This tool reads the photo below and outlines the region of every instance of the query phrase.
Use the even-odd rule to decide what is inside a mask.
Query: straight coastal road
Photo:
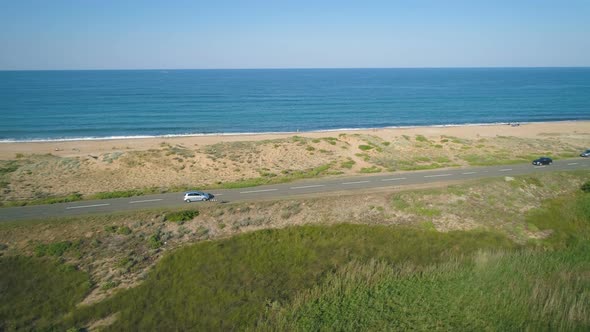
[[[590,159],[577,158],[555,161],[552,165],[544,166],[534,166],[530,164],[522,164],[498,166],[443,169],[428,171],[400,172],[350,177],[335,177],[309,180],[280,184],[237,189],[215,190],[211,191],[215,196],[216,200],[226,202],[249,201],[324,193],[374,189],[392,187],[398,188],[403,186],[418,185],[440,182],[469,180],[492,177],[524,175],[553,171],[584,170],[590,169]],[[138,210],[149,208],[172,208],[189,204],[182,201],[183,193],[169,193],[162,194],[103,200],[82,201],[67,203],[7,208],[0,208],[0,222],[19,220],[41,219],[53,217],[63,217],[90,214]],[[200,202],[190,205],[210,204]]]

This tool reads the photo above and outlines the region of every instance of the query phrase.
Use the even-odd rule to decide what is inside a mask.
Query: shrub
[[[19,167],[18,163],[14,161],[8,161],[8,162],[0,164],[0,175],[4,175],[10,173],[15,172]]]
[[[110,225],[112,226],[105,226],[104,230],[108,233],[115,233],[117,230],[117,228],[118,227]]]
[[[148,238],[148,246],[152,249],[156,249],[160,248],[163,244],[162,242],[159,234],[154,234]]]
[[[36,246],[34,250],[36,256],[41,257],[47,255],[59,257],[63,255],[67,250],[71,248],[72,243],[68,241],[62,241],[64,242],[59,242],[47,244],[40,244]]]
[[[356,162],[353,160],[347,160],[349,161],[345,161],[341,163],[341,167],[344,168],[351,169]]]
[[[590,193],[590,181],[585,182],[581,187],[581,190],[586,193]]]
[[[368,145],[359,145],[358,148],[363,151],[367,151],[372,149],[375,147]]]
[[[428,140],[425,136],[421,135],[416,135],[416,141],[421,142],[427,142]]]
[[[101,290],[105,291],[113,288],[117,286],[118,286],[119,283],[114,281],[107,281],[101,286]]]
[[[118,228],[117,232],[118,234],[127,235],[131,234],[131,232],[132,232],[130,228],[126,226],[122,226]]]
[[[332,145],[336,145],[336,142],[338,139],[334,137],[327,137],[323,138],[326,142]]]
[[[184,210],[182,211],[172,212],[165,215],[165,220],[167,221],[178,222],[182,222],[191,220],[195,217],[199,215],[199,211],[195,210]]]
[[[360,173],[377,173],[381,172],[381,168],[375,166],[371,166],[373,167],[361,168]]]
[[[204,237],[208,235],[209,233],[209,229],[203,226],[200,226],[196,229],[195,234],[198,237]]]

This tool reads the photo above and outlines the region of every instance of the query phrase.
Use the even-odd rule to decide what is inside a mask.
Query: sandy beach
[[[178,191],[190,188],[234,187],[245,184],[252,185],[315,177],[418,170],[454,167],[522,163],[545,154],[557,159],[577,157],[581,151],[590,148],[590,121],[524,123],[517,126],[503,125],[398,128],[253,135],[223,135],[68,141],[0,143],[0,202],[21,202],[75,194],[91,199],[98,193],[133,190],[140,192]]]
[[[115,150],[128,151],[139,151],[160,148],[160,143],[165,142],[172,145],[197,146],[202,146],[225,142],[258,141],[284,139],[295,135],[310,138],[319,138],[347,134],[374,135],[386,140],[390,140],[397,136],[406,135],[410,136],[421,135],[433,137],[443,135],[471,139],[483,137],[512,136],[526,138],[572,135],[590,135],[590,121],[566,121],[558,122],[525,123],[514,126],[505,124],[457,126],[442,126],[399,128],[388,128],[353,130],[322,131],[298,133],[230,135],[211,135],[168,137],[109,139],[33,142],[18,142],[0,143],[0,159],[14,159],[17,153],[28,154],[43,154],[50,153],[56,156],[64,157],[83,156],[89,154],[98,154],[111,152]]]

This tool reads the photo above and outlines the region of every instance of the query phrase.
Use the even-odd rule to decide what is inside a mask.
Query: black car
[[[537,159],[532,162],[532,164],[537,166],[544,165],[549,165],[553,163],[552,159],[547,157],[542,157],[538,159]]]
[[[590,157],[590,149],[588,150],[587,150],[581,153],[580,156],[583,157]]]

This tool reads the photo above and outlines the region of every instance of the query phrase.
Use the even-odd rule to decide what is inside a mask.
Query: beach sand
[[[485,125],[432,127],[388,128],[356,130],[320,131],[315,132],[268,134],[220,135],[169,137],[108,139],[38,142],[30,142],[0,143],[0,159],[14,159],[17,153],[28,154],[43,154],[50,153],[56,156],[65,157],[82,156],[90,154],[98,154],[112,152],[113,150],[138,151],[160,148],[160,144],[164,142],[174,145],[181,144],[185,146],[201,146],[224,142],[257,141],[280,139],[296,136],[315,138],[334,136],[345,134],[376,135],[385,140],[390,140],[397,136],[405,135],[412,136],[418,135],[431,136],[451,136],[470,139],[501,136],[512,136],[526,138],[572,135],[577,134],[590,135],[590,121],[565,121],[563,122],[548,122],[520,124],[519,126],[512,126],[504,124],[496,125]]]
[[[255,184],[274,182],[286,178],[293,179],[322,176],[353,175],[372,173],[526,162],[541,155],[548,155],[555,158],[569,158],[578,156],[581,151],[590,147],[590,121],[521,124],[517,126],[499,125],[400,128],[252,135],[223,135],[39,142],[0,143],[0,201],[25,201],[78,193],[88,198],[97,193],[135,189],[158,188],[157,191],[183,190],[189,188],[226,187],[230,184],[255,180]]]

